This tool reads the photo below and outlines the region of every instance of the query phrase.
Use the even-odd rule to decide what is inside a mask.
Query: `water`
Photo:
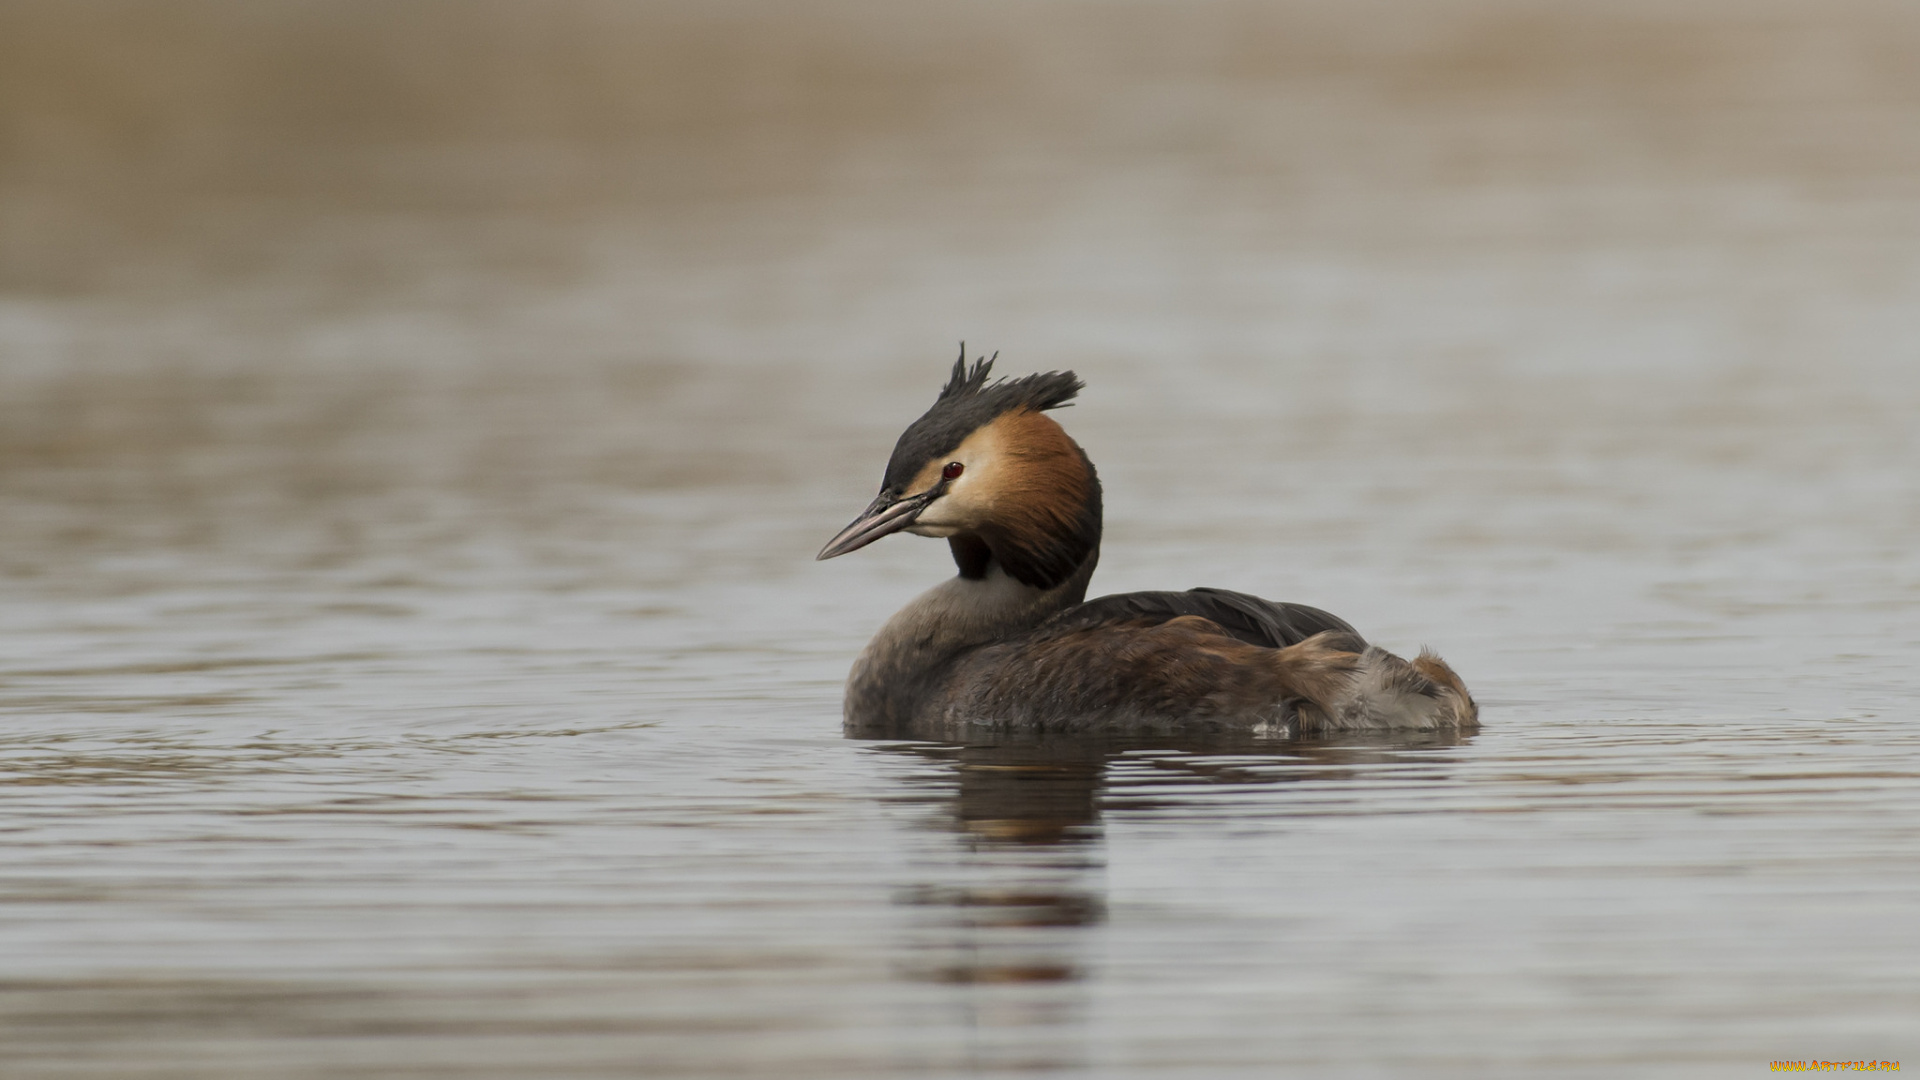
[[[0,846],[0,1071],[18,1077],[780,1077],[1756,1074],[1774,1059],[1911,1060],[1920,1037],[1920,740],[1911,659],[1920,640],[1920,209],[1913,12],[1896,4],[1567,8],[1549,5],[984,7],[924,16],[829,4],[803,18],[753,6],[512,9],[242,6],[183,5],[157,34],[130,6],[84,31],[55,4],[10,7],[0,227]],[[1072,366],[1090,387],[1061,418],[1102,469],[1109,522],[1096,592],[1212,584],[1328,607],[1391,648],[1442,650],[1481,699],[1485,731],[1464,739],[920,744],[842,739],[838,685],[860,644],[907,598],[951,571],[943,545],[901,537],[824,565],[811,555],[869,499],[894,435],[930,401],[962,336],[1014,372]]]

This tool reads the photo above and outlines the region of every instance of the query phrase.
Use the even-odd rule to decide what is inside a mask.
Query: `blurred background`
[[[1920,1007],[1912,660],[1920,620],[1920,7],[1907,0],[984,0],[963,4],[725,0],[0,0],[0,774],[12,806],[0,879],[0,1029],[14,1076],[669,1075],[1267,1075],[1272,1067],[1456,1075],[1753,1070],[1769,1059],[1899,1057]],[[1109,525],[1097,591],[1219,585],[1332,608],[1392,648],[1438,647],[1481,697],[1488,731],[1461,744],[1268,753],[1188,747],[1040,764],[893,752],[839,738],[838,682],[873,627],[948,568],[944,548],[900,539],[818,567],[811,554],[868,501],[894,437],[932,398],[962,339],[1010,373],[1073,367],[1090,387],[1062,420],[1102,469]],[[1019,773],[1066,785],[1037,802],[980,779]]]
[[[354,516],[346,501],[423,482],[444,496],[521,482],[520,505],[554,481],[599,480],[622,488],[795,476],[824,461],[812,426],[760,442],[770,416],[858,432],[867,469],[964,338],[1023,369],[1082,366],[1108,404],[1178,436],[1221,412],[1410,414],[1451,441],[1519,437],[1490,421],[1519,414],[1533,439],[1699,442],[1732,414],[1777,468],[1822,469],[1782,440],[1808,407],[1869,418],[1909,407],[1920,214],[1920,78],[1909,65],[1920,21],[1898,1],[1567,4],[1502,0],[911,5],[621,2],[8,2],[0,8],[0,476],[14,528],[69,555],[111,532],[287,528],[289,500]],[[103,512],[124,500],[168,503],[167,521]],[[1316,442],[1379,436],[1338,424]]]

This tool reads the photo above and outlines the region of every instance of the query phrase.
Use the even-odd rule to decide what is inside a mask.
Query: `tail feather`
[[[1300,713],[1331,713],[1346,698],[1359,672],[1363,646],[1355,635],[1338,631],[1324,631],[1296,644],[1278,649],[1271,654],[1289,703]]]
[[[1462,680],[1440,657],[1425,648],[1412,663],[1377,647],[1369,646],[1356,659],[1343,689],[1329,700],[1316,700],[1317,710],[1300,710],[1307,727],[1322,730],[1474,730],[1478,728],[1478,708]]]

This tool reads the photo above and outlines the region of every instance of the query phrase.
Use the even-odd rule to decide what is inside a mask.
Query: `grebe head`
[[[905,531],[949,540],[962,577],[983,579],[995,564],[1020,583],[1047,590],[1066,582],[1096,553],[1100,531],[1100,493],[1097,477],[1087,456],[1044,411],[1068,405],[1084,384],[1071,372],[1050,372],[988,383],[995,356],[966,365],[964,347],[934,405],[902,433],[886,469],[879,494],[867,509],[829,542],[817,557],[824,560],[856,550],[890,533]]]

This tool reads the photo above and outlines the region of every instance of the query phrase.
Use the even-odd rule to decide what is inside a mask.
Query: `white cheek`
[[[963,527],[964,523],[956,512],[957,508],[949,495],[938,500],[921,513],[908,531],[927,536],[949,536]]]
[[[977,524],[978,516],[971,504],[965,484],[952,485],[947,493],[922,512],[908,531],[927,536],[947,537]]]

